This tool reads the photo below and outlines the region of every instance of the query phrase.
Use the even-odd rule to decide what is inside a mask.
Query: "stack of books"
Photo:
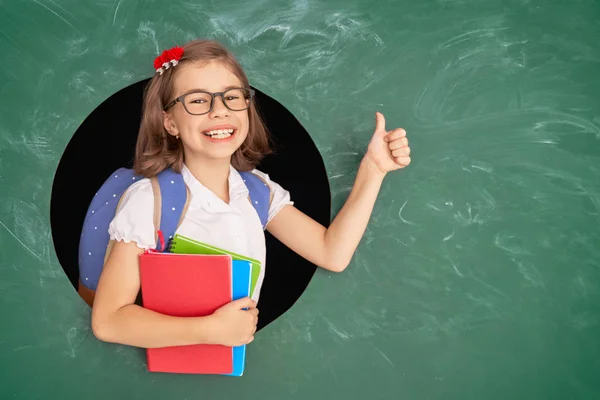
[[[171,243],[170,252],[147,251],[140,255],[140,282],[142,294],[143,307],[166,315],[182,317],[200,317],[210,315],[219,308],[232,301],[242,298],[252,296],[260,271],[261,263],[257,260],[237,254],[176,234]],[[197,374],[216,374],[236,376],[243,376],[246,354],[246,345],[231,347],[220,345],[200,344],[146,349],[148,371],[155,372]]]

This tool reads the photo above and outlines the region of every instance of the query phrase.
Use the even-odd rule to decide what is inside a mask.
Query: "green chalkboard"
[[[79,398],[176,399],[596,399],[600,397],[600,13],[598,1],[374,1],[369,0],[275,1],[155,1],[5,0],[0,3],[0,307],[0,397],[23,399]],[[235,52],[255,86],[279,101],[294,114],[311,135],[324,160],[331,188],[333,218],[349,193],[358,162],[373,131],[375,110],[385,114],[389,126],[407,129],[414,160],[408,169],[391,174],[385,181],[368,228],[349,269],[340,275],[317,271],[303,296],[288,312],[261,331],[249,349],[244,378],[149,374],[139,350],[100,342],[91,333],[89,309],[73,290],[56,257],[49,222],[50,195],[54,174],[65,147],[85,117],[114,92],[152,75],[151,59],[163,49],[196,37],[218,39]]]

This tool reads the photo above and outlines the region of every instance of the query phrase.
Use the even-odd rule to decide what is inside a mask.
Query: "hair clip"
[[[176,46],[172,48],[163,51],[161,55],[155,58],[154,63],[154,67],[161,76],[163,72],[171,66],[176,66],[181,58],[184,52],[183,48]]]

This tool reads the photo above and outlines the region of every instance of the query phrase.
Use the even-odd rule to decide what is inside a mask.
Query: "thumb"
[[[238,309],[251,308],[255,308],[256,306],[256,302],[249,297],[245,297],[231,302],[230,305],[235,308]]]
[[[385,120],[384,116],[380,112],[376,112],[376,124],[375,131],[377,132],[381,132],[386,133],[385,124]]]

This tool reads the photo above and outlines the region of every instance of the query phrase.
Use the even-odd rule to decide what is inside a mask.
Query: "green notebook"
[[[171,252],[181,254],[212,254],[221,255],[226,254],[231,255],[234,260],[248,261],[252,263],[252,271],[250,292],[250,296],[254,295],[254,291],[260,272],[261,264],[258,260],[244,256],[200,242],[178,234],[177,234],[172,238],[172,243],[170,248]]]

